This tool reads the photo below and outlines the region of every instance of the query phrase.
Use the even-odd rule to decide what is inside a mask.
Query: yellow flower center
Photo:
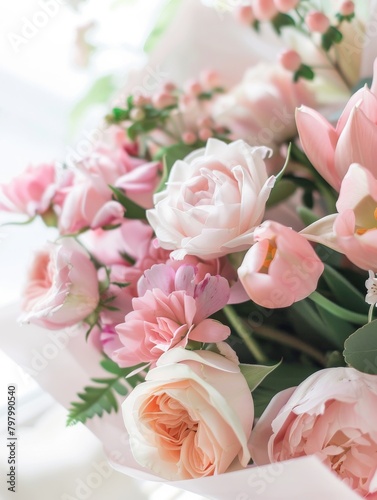
[[[270,265],[276,253],[277,249],[276,245],[274,241],[269,241],[269,245],[266,254],[265,259],[259,272],[263,272],[267,273]]]
[[[369,231],[373,229],[377,229],[375,227],[369,228],[365,228],[361,227],[356,230],[356,234],[361,235],[362,235]],[[373,213],[374,218],[377,222],[377,209],[376,207]]]

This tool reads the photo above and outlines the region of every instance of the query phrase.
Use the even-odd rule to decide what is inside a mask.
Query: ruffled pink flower
[[[115,328],[124,347],[114,352],[112,358],[121,366],[132,366],[143,362],[155,364],[161,354],[174,347],[180,346],[185,347],[189,340],[208,343],[223,341],[229,336],[230,331],[228,327],[208,317],[226,305],[229,297],[229,286],[225,277],[208,275],[198,283],[196,283],[195,269],[191,266],[181,266],[176,272],[169,266],[161,264],[153,266],[150,270],[145,272],[144,278],[140,280],[138,285],[139,297],[133,300],[133,311],[125,316],[124,322]]]
[[[274,221],[266,221],[254,231],[255,243],[246,254],[238,272],[241,281],[250,298],[256,303],[264,307],[273,308],[287,307],[296,302],[306,297],[316,289],[319,278],[323,271],[324,266],[310,244],[304,237],[293,230]]]
[[[329,215],[312,224],[301,232],[308,239],[321,243],[346,255],[349,260],[361,269],[377,271],[377,180],[370,171],[360,165],[352,164],[342,182],[338,200],[336,206],[339,213]]]
[[[52,244],[37,254],[30,272],[28,282],[24,292],[22,309],[26,312],[20,318],[22,322],[33,323],[49,329],[59,329],[74,325],[83,320],[95,310],[99,301],[97,270],[87,254],[79,244],[72,240],[64,239],[61,244],[57,245]]]
[[[335,128],[318,112],[313,109],[303,106],[296,111],[296,122],[302,146],[308,157],[318,171],[330,185],[339,190],[344,177],[352,163],[359,163],[369,170],[377,178],[377,165],[374,152],[377,148],[377,61],[374,66],[374,78],[370,91],[366,86],[355,93],[348,102]]]
[[[59,172],[57,168],[54,164],[42,164],[37,166],[30,166],[8,184],[0,185],[0,209],[12,212],[25,214],[32,217],[38,214],[43,214],[50,208],[61,188],[70,183],[72,175],[70,172],[62,170]]]
[[[67,189],[66,194],[59,218],[59,228],[62,234],[76,233],[82,229],[89,228],[95,229],[112,224],[119,224],[126,215],[122,205],[118,202],[113,200],[113,194],[109,185],[119,188],[134,202],[145,208],[153,207],[153,193],[159,181],[160,162],[154,162],[146,163],[143,159],[131,157],[123,148],[112,149],[106,146],[99,146],[92,155],[82,161],[79,166],[79,171],[74,184],[71,188]]]
[[[274,397],[254,428],[250,443],[251,454],[256,466],[314,454],[340,478],[348,486],[366,498],[374,498],[377,493],[377,434],[375,420],[377,409],[377,376],[362,373],[352,368],[339,367],[318,371],[295,388],[285,390]]]

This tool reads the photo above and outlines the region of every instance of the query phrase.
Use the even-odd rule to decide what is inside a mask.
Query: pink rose
[[[33,323],[49,329],[59,329],[73,325],[83,320],[95,310],[99,301],[97,271],[87,254],[80,245],[73,240],[63,239],[61,244],[51,244],[44,250],[37,253],[29,275],[28,283],[24,291],[23,314],[20,318],[22,322]]]
[[[230,333],[230,328],[217,321],[207,318],[225,306],[229,297],[229,285],[226,279],[220,276],[207,276],[197,283],[195,269],[191,266],[182,266],[175,272],[173,268],[167,265],[160,264],[152,267],[138,283],[139,298],[132,299],[133,311],[126,315],[124,322],[115,328],[124,347],[114,352],[112,358],[122,367],[135,365],[143,362],[155,364],[159,357],[166,351],[174,347],[186,346],[189,340],[208,343],[219,342],[226,339]]]
[[[304,106],[296,111],[296,122],[302,146],[309,159],[327,182],[338,191],[342,181],[351,163],[359,163],[369,170],[377,178],[377,166],[374,152],[377,147],[377,61],[374,67],[374,79],[370,91],[366,86],[356,92],[349,100],[335,128],[319,113],[313,109]]]
[[[213,114],[216,123],[228,127],[232,132],[234,136],[242,139],[253,145],[267,145],[273,148],[296,135],[295,108],[303,104],[314,106],[315,100],[314,95],[306,82],[301,81],[294,83],[292,79],[292,73],[284,69],[278,64],[273,64],[260,63],[247,71],[240,84],[236,86],[230,91],[219,98],[214,105]]]
[[[0,209],[12,212],[21,213],[33,217],[37,214],[44,214],[50,207],[54,198],[63,184],[68,182],[69,174],[65,176],[63,170],[61,176],[58,175],[57,169],[54,164],[42,164],[37,166],[30,166],[7,185],[0,185]]]
[[[245,467],[250,459],[247,443],[253,422],[254,412],[252,396],[238,365],[218,354],[208,351],[189,351],[182,348],[175,348],[164,354],[159,360],[156,368],[149,371],[145,382],[138,385],[126,399],[122,406],[124,422],[130,437],[131,450],[136,461],[156,474],[169,480],[188,479],[224,473],[232,463],[238,468]]]
[[[246,254],[238,272],[242,284],[251,299],[258,304],[269,308],[288,307],[293,303],[306,297],[316,289],[318,280],[324,269],[324,265],[316,254],[311,245],[304,237],[291,229],[273,221],[266,221],[254,230],[255,243]]]
[[[181,259],[187,254],[209,259],[247,249],[253,243],[253,230],[262,220],[267,199],[274,184],[274,177],[268,178],[264,160],[269,151],[266,147],[252,148],[242,141],[238,141],[228,144],[209,138],[205,151],[199,150],[190,155],[183,161],[177,161],[172,168],[165,190],[155,195],[155,209],[147,210],[147,218],[154,230],[161,246],[167,249],[175,250],[173,257]]]
[[[253,460],[258,465],[282,461],[314,454],[350,487],[363,496],[377,492],[377,433],[375,419],[377,408],[377,376],[362,373],[352,368],[339,367],[326,369],[316,372],[297,387],[281,392],[274,397],[253,430],[250,446]]]

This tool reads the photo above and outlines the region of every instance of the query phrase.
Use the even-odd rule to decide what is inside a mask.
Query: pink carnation
[[[229,297],[229,286],[226,278],[208,275],[197,284],[195,270],[192,266],[181,266],[176,272],[169,266],[161,264],[154,266],[144,274],[144,278],[140,280],[138,288],[140,297],[133,299],[133,311],[126,315],[124,323],[117,326],[116,330],[124,347],[114,352],[113,359],[121,366],[132,366],[142,362],[154,364],[163,353],[174,347],[181,346],[185,347],[189,340],[208,343],[221,341],[227,338],[230,333],[229,328],[214,320],[206,318],[226,305]]]

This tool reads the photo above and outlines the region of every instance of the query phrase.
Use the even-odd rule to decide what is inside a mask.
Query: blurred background
[[[65,159],[95,140],[111,100],[127,83],[129,74],[146,64],[147,57],[143,49],[147,41],[150,50],[180,2],[157,0],[17,0],[0,4],[0,30],[2,34],[0,49],[0,145],[1,156],[0,182],[7,182],[31,163]],[[31,377],[0,351],[0,379],[1,383],[0,416],[1,445],[0,449],[1,499],[14,498],[14,493],[8,492],[5,478],[8,471],[5,435],[7,386],[12,383],[17,386],[18,483],[16,497],[23,500],[121,499],[189,500],[201,497],[162,484],[135,480],[109,469],[99,442],[82,424],[65,428],[66,411],[36,384]],[[36,221],[27,227],[6,226],[0,227],[0,310],[8,310],[18,300],[32,254],[50,236],[46,227]],[[10,214],[1,213],[0,224],[10,220]],[[1,335],[12,335],[2,323]]]

